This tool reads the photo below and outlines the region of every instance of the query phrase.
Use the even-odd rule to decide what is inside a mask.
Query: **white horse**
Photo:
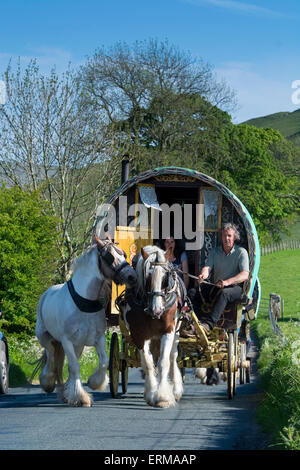
[[[172,406],[181,398],[183,391],[182,377],[177,364],[177,347],[179,342],[178,325],[179,313],[178,305],[182,292],[179,279],[171,264],[166,261],[164,251],[155,246],[148,246],[142,249],[136,265],[136,269],[138,280],[138,288],[126,290],[125,299],[127,303],[124,310],[124,319],[131,334],[132,340],[140,351],[141,363],[145,378],[145,386],[144,397],[149,405],[165,408]],[[156,373],[156,365],[158,370],[158,377]]]
[[[104,304],[109,288],[108,281],[113,280],[118,284],[124,284],[131,286],[137,282],[136,273],[126,261],[124,252],[115,246],[110,238],[102,241],[95,235],[95,243],[76,261],[72,279],[66,283],[50,287],[40,298],[37,311],[36,334],[41,345],[45,348],[44,355],[44,367],[40,375],[40,385],[47,392],[52,392],[57,384],[58,392],[63,400],[72,406],[91,406],[92,402],[91,397],[83,388],[80,379],[80,366],[78,360],[85,346],[95,346],[99,359],[99,367],[88,380],[88,386],[93,390],[105,391],[108,381],[106,372],[108,364],[105,335],[106,325],[106,320]],[[68,360],[69,376],[67,382],[63,385],[62,371],[65,353]]]

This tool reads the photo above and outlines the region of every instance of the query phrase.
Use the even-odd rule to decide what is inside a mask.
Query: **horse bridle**
[[[152,311],[152,307],[153,297],[158,296],[163,297],[166,302],[163,312],[169,310],[175,302],[177,298],[176,289],[176,274],[175,269],[173,269],[169,262],[151,262],[149,266],[161,266],[167,272],[168,276],[168,283],[167,287],[163,290],[159,291],[147,292],[148,306],[146,311],[150,311],[153,317]],[[170,283],[171,279],[173,282]]]
[[[101,262],[104,261],[107,265],[113,272],[113,276],[112,280],[117,284],[122,282],[118,277],[120,273],[124,268],[129,266],[130,268],[130,264],[125,260],[117,266],[113,266],[114,258],[114,256],[109,252],[104,252],[107,250],[108,246],[113,245],[113,247],[118,253],[117,248],[112,241],[106,240],[105,239],[104,245],[101,249],[97,244],[98,252],[99,267],[101,266]],[[122,250],[121,249],[119,254],[123,254],[126,260],[126,254],[123,250]]]

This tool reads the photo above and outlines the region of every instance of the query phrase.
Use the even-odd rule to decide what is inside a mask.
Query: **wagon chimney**
[[[121,182],[122,184],[128,180],[129,178],[129,163],[128,154],[126,154],[122,157],[124,158],[122,161],[122,171]]]

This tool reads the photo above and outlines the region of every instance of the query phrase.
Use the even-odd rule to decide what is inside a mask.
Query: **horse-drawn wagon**
[[[128,169],[126,161],[122,173],[125,177],[120,187],[112,196],[99,214],[94,228],[99,237],[108,231],[120,248],[125,252],[130,263],[138,263],[136,270],[138,279],[145,276],[140,282],[140,288],[144,287],[144,299],[138,298],[134,289],[124,291],[124,287],[113,284],[111,305],[108,313],[109,323],[120,326],[121,340],[115,332],[111,339],[109,368],[111,396],[116,397],[121,373],[122,393],[127,391],[128,368],[142,366],[148,372],[156,354],[151,350],[151,336],[144,333],[143,340],[139,343],[137,333],[132,331],[130,319],[133,309],[138,313],[133,321],[151,325],[159,324],[161,314],[176,303],[176,314],[172,316],[174,325],[172,344],[166,347],[169,356],[174,354],[176,365],[162,357],[162,345],[157,356],[161,364],[167,364],[169,377],[178,377],[177,366],[183,376],[185,368],[213,368],[219,370],[227,380],[228,397],[233,398],[238,375],[241,384],[250,381],[250,362],[247,357],[247,349],[249,322],[256,317],[260,296],[260,287],[257,275],[260,261],[260,252],[257,234],[252,218],[240,200],[228,189],[218,181],[202,173],[185,168],[165,167],[149,170],[128,180]],[[241,302],[228,305],[216,327],[208,334],[201,325],[198,318],[203,317],[212,309],[209,301],[204,302],[201,311],[196,314],[191,303],[184,293],[183,281],[178,280],[183,271],[170,267],[158,247],[154,252],[148,249],[159,245],[162,240],[171,236],[183,242],[188,264],[189,288],[193,287],[210,251],[220,243],[220,231],[223,223],[233,223],[238,229],[240,236],[239,244],[248,251],[249,259],[249,278],[243,284]],[[164,303],[164,308],[157,317],[153,313],[154,297],[159,304]],[[169,325],[162,335],[152,333],[152,344],[158,338],[168,337],[171,333]],[[145,275],[158,277],[161,272],[160,291]],[[155,389],[160,387],[153,375],[149,379]],[[153,401],[149,393],[147,401],[155,405],[159,400]],[[179,400],[182,392],[178,391],[174,399]],[[148,361],[151,351],[154,357]]]

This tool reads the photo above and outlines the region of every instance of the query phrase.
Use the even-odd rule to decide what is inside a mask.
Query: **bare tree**
[[[105,114],[107,123],[122,136],[122,144],[136,162],[141,158],[142,147],[157,148],[161,153],[167,153],[174,143],[207,127],[212,120],[219,107],[228,112],[236,107],[235,95],[224,82],[218,82],[211,66],[170,44],[166,41],[161,42],[151,39],[147,41],[136,42],[131,46],[120,42],[109,48],[99,48],[81,69],[81,83],[90,100],[95,101]]]
[[[5,105],[0,106],[0,166],[2,170],[2,179],[19,187],[41,191],[41,195],[48,200],[58,221],[58,243],[61,259],[61,278],[65,279],[68,275],[70,263],[82,248],[89,237],[89,233],[96,216],[97,207],[110,192],[115,185],[120,172],[118,161],[115,157],[113,149],[114,141],[103,119],[103,111],[84,98],[75,73],[70,68],[60,79],[53,69],[49,77],[42,76],[35,61],[31,61],[23,73],[19,64],[15,72],[10,64],[5,74],[7,97]]]
[[[156,40],[151,39],[147,41],[136,41],[131,47],[125,43],[119,42],[109,48],[99,48],[81,69],[81,77],[87,90],[97,99],[99,105],[106,113],[107,119],[111,121],[128,118],[133,108],[147,108],[152,100],[156,98],[162,99],[170,94],[177,97],[189,94],[198,94],[215,106],[230,111],[236,107],[235,95],[225,82],[218,82],[211,65],[205,63],[200,59],[193,58],[189,53],[180,51],[177,47],[169,44],[167,40],[160,43]]]

